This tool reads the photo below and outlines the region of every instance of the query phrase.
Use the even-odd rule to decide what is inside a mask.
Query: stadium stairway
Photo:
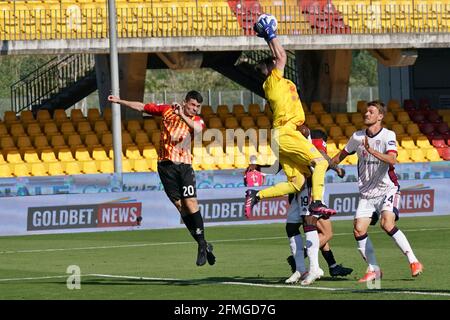
[[[67,109],[97,89],[94,56],[86,53],[81,55],[70,55],[66,56],[61,59],[55,58],[39,67],[29,74],[22,78],[11,86],[11,94],[12,108],[16,113],[30,109],[36,114],[38,110],[44,109],[52,111],[56,109]]]

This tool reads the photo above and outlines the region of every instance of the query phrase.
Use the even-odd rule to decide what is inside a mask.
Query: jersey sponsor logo
[[[396,141],[394,141],[390,140],[392,141],[388,141],[388,145],[396,146],[394,145],[396,145]]]
[[[400,200],[400,212],[403,213],[428,212],[433,212],[434,208],[434,189],[423,189],[421,190],[402,190]]]
[[[27,231],[68,229],[85,228],[112,227],[129,226],[135,226],[137,223],[137,218],[141,216],[141,210],[142,204],[139,202],[132,202],[128,203],[116,203],[92,204],[69,206],[37,207],[29,207],[27,219]]]
[[[232,199],[199,200],[199,208],[205,223],[206,222],[242,221],[246,220],[244,213],[244,203],[241,198],[234,198]],[[253,209],[251,218],[248,220],[262,220],[285,219],[289,205],[287,196],[269,199],[260,201]],[[182,219],[179,224],[183,224]]]
[[[329,199],[329,203],[331,208],[335,209],[337,212],[336,216],[350,216],[355,214],[357,208],[359,197],[359,193],[342,193],[340,194],[330,194]]]

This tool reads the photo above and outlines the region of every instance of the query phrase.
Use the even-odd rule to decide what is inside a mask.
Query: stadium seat
[[[39,162],[36,162],[31,164],[31,175],[34,176],[46,176],[48,175],[46,167],[43,163]]]
[[[59,161],[64,162],[68,162],[76,160],[74,159],[71,151],[67,147],[63,149],[61,149],[57,152],[58,158]]]
[[[129,159],[125,158],[123,158],[122,161],[122,171],[125,173],[131,172],[133,171],[133,167],[131,161]]]
[[[323,126],[327,128],[328,128],[335,124],[334,123],[333,119],[331,115],[327,113],[325,113],[320,115],[320,122]]]
[[[40,125],[37,123],[30,123],[27,128],[27,132],[28,136],[34,136],[41,135],[42,133]]]
[[[151,171],[149,166],[146,160],[147,159],[141,158],[143,159],[135,159],[134,162],[134,166],[133,168],[135,172],[149,172]]]
[[[444,139],[432,139],[432,146],[434,146],[436,148],[442,148],[447,147],[447,145]]]
[[[141,126],[138,120],[129,120],[127,121],[127,125],[126,127],[128,132],[133,136],[134,136],[136,132],[141,130]]]
[[[337,140],[341,139],[345,139],[346,137],[342,131],[341,127],[337,126],[331,126],[329,130],[329,135],[332,139]]]
[[[135,146],[134,145],[130,145],[125,148],[125,154],[128,159],[132,159],[133,160],[138,159],[142,159],[143,158],[140,153],[139,149]]]
[[[78,134],[77,133],[74,126],[72,122],[69,122],[65,121],[67,122],[62,122],[60,127],[60,131],[63,135],[66,140],[69,136],[69,135],[76,134]]]
[[[241,118],[241,127],[245,130],[251,129],[252,128],[256,128],[256,126],[252,117],[248,116],[245,116]]]
[[[67,144],[71,150],[73,152],[74,152],[76,148],[84,146],[84,145],[82,142],[80,135],[75,133],[68,136],[67,140]]]
[[[413,139],[410,137],[405,137],[400,140],[402,142],[400,143],[403,148],[408,149],[416,148],[416,146]]]
[[[353,134],[353,133],[357,131],[357,130],[356,126],[350,125],[349,125],[345,127],[345,129],[344,133],[347,138],[350,138]]]
[[[396,132],[397,140],[401,140],[405,135],[406,137],[405,131],[403,125],[399,123],[396,123],[392,125],[392,131]]]
[[[83,161],[81,162],[82,168],[82,172],[85,174],[96,174],[100,172],[98,171],[96,161],[92,160],[86,160],[88,161]]]
[[[232,113],[237,116],[237,115],[241,114],[246,113],[244,106],[241,104],[234,104],[232,108]]]
[[[18,163],[22,163],[25,161],[23,161],[21,156],[19,152],[14,150],[12,150],[8,152],[6,156],[6,161],[9,163],[14,163],[14,164]]]
[[[11,165],[7,163],[0,163],[0,178],[9,178],[13,176],[12,174]]]
[[[100,160],[99,162],[100,166],[99,167],[99,171],[102,173],[114,173],[114,164],[113,160]]]
[[[19,122],[15,112],[13,111],[5,111],[4,114],[4,119],[3,117],[4,122],[8,124],[17,123]]]
[[[31,110],[22,110],[20,114],[20,122],[24,123],[23,124],[27,123],[32,122],[35,120],[33,114]]]
[[[337,113],[335,119],[336,124],[340,126],[342,128],[348,125],[350,125],[348,117],[346,113]]]
[[[398,111],[396,118],[397,116],[397,121],[403,125],[408,124],[412,121],[411,120],[408,113],[404,111],[400,111],[399,113]]]
[[[315,125],[318,125],[318,121],[316,116],[313,114],[306,114],[305,117],[305,125],[308,125],[306,126],[311,127]]]
[[[268,117],[264,115],[261,115],[257,117],[257,120],[256,125],[257,125],[259,129],[270,129],[271,127],[271,123]]]
[[[228,129],[236,129],[240,127],[238,122],[236,118],[234,117],[228,117],[226,118],[225,119],[225,128]]]
[[[251,116],[256,117],[256,116],[261,114],[261,109],[259,104],[249,104],[248,110],[249,110],[248,112]]]
[[[75,159],[79,161],[83,161],[92,160],[92,159],[90,156],[88,149],[83,146],[79,146],[75,147],[73,152],[75,156]]]
[[[15,163],[14,166],[13,173],[15,177],[20,177],[29,176],[31,175],[29,166],[27,164],[23,163]]]
[[[411,136],[415,136],[420,134],[420,130],[417,124],[415,123],[409,123],[407,126],[406,132]]]
[[[57,161],[53,161],[48,163],[48,175],[53,176],[57,176],[64,175],[64,172],[63,168],[62,163]]]
[[[397,157],[397,161],[400,163],[406,163],[411,162],[408,152],[404,149],[399,149],[398,152]]]
[[[67,175],[77,175],[82,173],[81,171],[80,164],[76,161],[69,161],[67,162],[62,162],[62,164]]]
[[[59,133],[58,127],[57,127],[56,123],[51,121],[52,120],[48,120],[44,125],[44,129],[43,130],[45,135],[49,138],[55,135],[58,135]]]
[[[354,154],[348,155],[346,159],[349,164],[352,165],[356,165],[358,162],[358,158],[356,153]]]
[[[326,113],[323,106],[321,102],[316,102],[318,101],[311,103],[311,113],[318,115],[324,113]]]
[[[47,122],[52,120],[51,116],[48,110],[44,109],[39,109],[36,116],[36,120],[38,120],[38,122],[43,123]]]
[[[209,120],[208,128],[214,129],[215,128],[221,128],[223,127],[221,119],[217,117],[211,117]]]
[[[16,137],[21,136],[25,136],[26,134],[24,129],[21,123],[13,123],[10,128],[10,132],[11,136]]]
[[[87,118],[90,123],[93,124],[98,120],[100,120],[101,117],[99,109],[93,108],[89,108],[87,112]]]
[[[416,144],[419,148],[427,148],[431,147],[431,145],[427,137],[423,135],[420,135],[417,137]]]
[[[79,109],[72,109],[70,113],[70,120],[74,123],[75,123],[86,120],[81,110]]]
[[[361,100],[357,101],[357,112],[362,114],[366,112],[367,103],[368,102],[364,100]]]
[[[358,127],[358,126],[363,125],[364,121],[362,116],[361,113],[355,112],[357,113],[351,113],[351,121],[353,124],[354,125]]]
[[[419,124],[420,131],[425,135],[428,136],[433,135],[435,128],[433,124],[429,123],[426,122],[426,123]]]
[[[7,136],[9,135],[7,127],[2,123],[0,123],[0,137]]]
[[[152,145],[145,145],[142,151],[142,156],[146,159],[156,159],[158,158],[158,154],[156,148]]]
[[[158,127],[156,121],[153,119],[144,119],[143,126],[143,130],[149,133],[155,130],[158,130]],[[204,105],[203,107],[202,105],[202,111],[203,109]]]
[[[53,119],[54,119],[56,123],[61,123],[67,121],[68,119],[66,112],[64,109],[55,109],[53,115]]]
[[[447,148],[443,148],[442,153],[440,154],[442,158],[443,159],[447,161],[449,161],[450,159],[450,147],[445,147]]]
[[[425,157],[424,153],[423,153],[422,149],[416,148],[418,149],[412,149],[411,152],[410,158],[415,162],[424,162],[428,161]]]
[[[431,147],[432,148],[422,149],[423,150],[427,150],[426,153],[426,158],[430,161],[442,161],[442,160],[439,153],[438,152],[435,148]]]
[[[55,156],[55,154],[52,149],[43,149],[41,152],[40,157],[42,162],[47,163],[58,161]]]

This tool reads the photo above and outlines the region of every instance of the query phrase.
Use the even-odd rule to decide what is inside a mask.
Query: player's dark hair
[[[311,139],[321,139],[326,142],[328,138],[327,134],[323,130],[317,129],[313,129],[315,130],[310,130],[310,133]]]
[[[255,66],[255,70],[260,72],[264,73],[263,71],[264,69],[268,71],[267,72],[269,75],[271,71],[275,68],[275,64],[274,59],[273,57],[267,57],[269,58],[265,58],[259,61],[258,62]]]
[[[203,102],[203,98],[201,94],[197,91],[191,90],[193,91],[190,91],[186,94],[185,101],[189,101],[191,99],[195,100],[199,103],[201,104]]]

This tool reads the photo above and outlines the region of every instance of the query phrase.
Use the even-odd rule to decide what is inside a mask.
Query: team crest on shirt
[[[381,140],[376,140],[375,142],[378,147],[381,143]]]

